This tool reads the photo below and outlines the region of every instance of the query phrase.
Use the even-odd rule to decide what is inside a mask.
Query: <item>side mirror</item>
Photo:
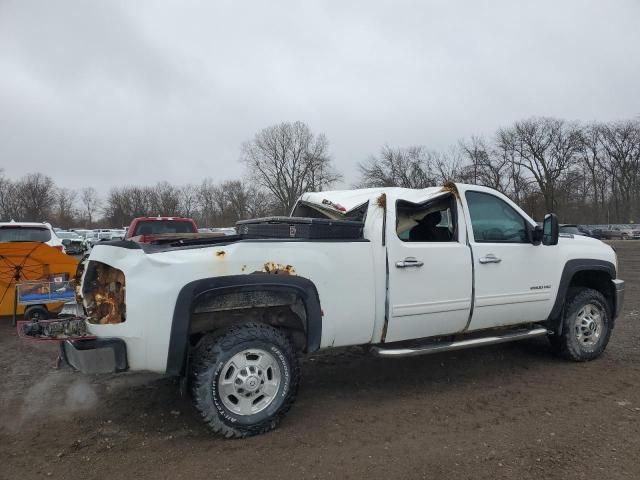
[[[68,239],[63,239],[61,243],[66,247],[68,247],[70,245],[71,241]]]
[[[536,246],[541,244],[543,239],[543,227],[537,224],[534,228],[530,229],[529,230],[529,239],[532,244]]]
[[[545,245],[557,245],[559,236],[559,226],[556,214],[550,213],[545,216],[543,224],[543,234],[542,243]]]

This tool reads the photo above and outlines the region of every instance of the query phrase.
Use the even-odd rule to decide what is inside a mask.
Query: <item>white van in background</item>
[[[0,242],[25,242],[27,241],[45,243],[65,253],[65,250],[61,240],[56,234],[49,223],[29,222],[18,222],[12,221],[10,222],[0,222]]]

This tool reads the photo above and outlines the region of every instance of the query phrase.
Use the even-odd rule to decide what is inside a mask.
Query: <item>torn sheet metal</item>
[[[84,305],[89,318],[90,323],[103,324],[115,324],[124,322],[126,318],[125,296],[126,292],[125,279],[124,273],[120,270],[100,262],[90,262],[85,279],[85,290],[83,294]]]

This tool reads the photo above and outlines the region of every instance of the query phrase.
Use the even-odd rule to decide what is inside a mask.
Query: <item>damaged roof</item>
[[[382,194],[386,194],[397,198],[401,198],[410,202],[421,203],[440,194],[444,193],[443,186],[437,186],[421,189],[413,189],[394,187],[368,188],[366,189],[341,190],[316,192],[307,192],[301,196],[301,200],[308,203],[319,205],[326,204],[327,200],[332,203],[342,206],[348,212],[360,206],[369,201],[375,200]]]

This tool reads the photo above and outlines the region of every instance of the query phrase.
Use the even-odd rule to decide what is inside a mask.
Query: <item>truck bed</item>
[[[363,236],[364,223],[359,221],[325,219],[302,217],[267,217],[238,222],[236,227],[239,233],[235,235],[225,235],[217,232],[209,233],[175,233],[154,235],[147,243],[139,243],[132,240],[121,240],[102,242],[101,245],[109,245],[132,249],[141,249],[146,253],[154,253],[177,249],[200,248],[211,246],[222,246],[243,241],[341,241],[349,242],[358,241],[367,241]]]

